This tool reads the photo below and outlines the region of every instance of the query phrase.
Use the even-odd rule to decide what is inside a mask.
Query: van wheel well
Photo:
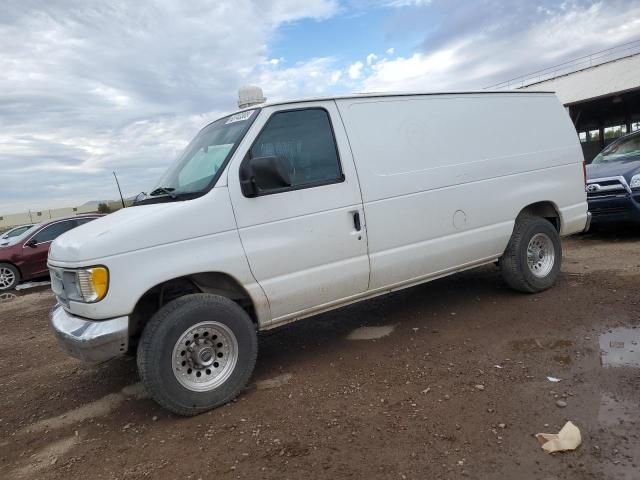
[[[544,201],[531,204],[522,209],[518,215],[518,219],[524,216],[544,218],[549,221],[559,233],[561,230],[561,221],[559,213],[557,209],[553,203],[548,201]]]
[[[257,324],[257,316],[251,298],[239,282],[228,274],[217,272],[204,272],[176,278],[163,282],[149,289],[138,301],[130,318],[130,332],[131,340],[130,344],[135,345],[144,327],[151,317],[163,306],[171,301],[186,295],[197,293],[209,293],[219,295],[234,301],[246,311],[254,323]]]

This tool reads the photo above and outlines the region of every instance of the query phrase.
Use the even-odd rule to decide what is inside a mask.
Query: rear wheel
[[[13,289],[18,283],[20,279],[20,274],[17,268],[10,264],[4,263],[0,263],[0,291],[3,291]]]
[[[520,217],[516,222],[512,236],[506,249],[500,260],[501,273],[506,283],[515,290],[528,293],[536,293],[547,289],[554,285],[559,275],[562,256],[560,237],[555,227],[547,220],[537,217]]]
[[[161,406],[179,415],[191,416],[221,405],[235,398],[246,385],[253,371],[257,355],[257,336],[255,326],[245,311],[233,301],[223,297],[207,294],[192,294],[177,299],[167,304],[155,314],[145,327],[138,347],[137,358],[139,372],[143,382],[150,394]]]

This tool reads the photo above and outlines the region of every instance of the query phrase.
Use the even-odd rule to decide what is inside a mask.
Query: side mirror
[[[35,248],[37,244],[36,240],[37,239],[33,238],[26,243],[25,244],[26,247]]]
[[[286,188],[291,186],[290,169],[289,163],[285,158],[269,156],[271,157],[257,157],[253,158],[249,157],[245,158],[240,168],[239,174],[242,192],[247,197],[255,197],[265,191]]]

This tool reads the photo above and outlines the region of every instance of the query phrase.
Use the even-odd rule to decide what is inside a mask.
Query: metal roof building
[[[640,129],[640,40],[637,40],[589,55],[495,85],[489,88],[555,91],[558,97],[567,108],[581,141],[586,162],[590,162],[604,146],[623,134]]]

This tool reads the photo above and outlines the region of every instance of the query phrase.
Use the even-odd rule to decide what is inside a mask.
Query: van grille
[[[608,215],[623,213],[627,212],[627,208],[623,207],[608,207],[606,208],[591,209],[590,211],[593,216]]]
[[[52,290],[55,295],[58,302],[68,307],[68,299],[64,287],[63,274],[63,270],[55,268],[49,267],[50,273],[51,282],[51,286]]]
[[[57,302],[65,306],[69,306],[69,301],[72,300],[76,301],[80,300],[78,292],[77,280],[75,271],[50,266],[49,268],[51,281],[51,288],[56,297]]]
[[[620,180],[614,179],[608,180],[596,180],[589,182],[586,188],[588,198],[596,198],[612,196],[627,196],[627,190]]]

